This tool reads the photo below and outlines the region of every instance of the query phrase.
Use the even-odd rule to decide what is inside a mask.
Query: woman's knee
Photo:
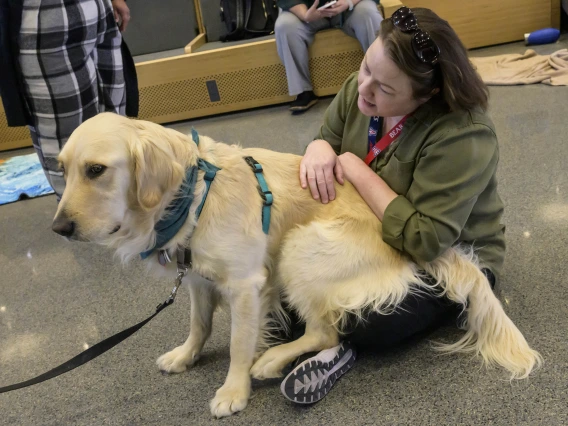
[[[383,19],[377,5],[374,1],[370,0],[363,0],[354,7],[351,18],[355,20],[354,24],[356,25],[358,21],[366,21],[370,19],[379,21]]]
[[[282,37],[287,37],[291,35],[296,35],[300,34],[303,24],[297,16],[290,12],[286,11],[282,11],[279,15],[276,21],[275,26],[275,34],[277,38]]]

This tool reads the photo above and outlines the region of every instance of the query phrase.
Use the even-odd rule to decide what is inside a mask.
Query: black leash
[[[3,393],[27,387],[53,378],[70,371],[94,359],[112,348],[129,337],[149,322],[165,308],[173,303],[183,278],[187,272],[187,267],[180,270],[178,262],[178,273],[173,290],[167,299],[156,307],[156,312],[143,321],[104,340],[82,352],[70,360],[47,372],[29,380],[0,388],[0,393]]]

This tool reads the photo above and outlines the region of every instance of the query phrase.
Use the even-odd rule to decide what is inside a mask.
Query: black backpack
[[[221,19],[225,24],[227,30],[227,34],[221,37],[221,41],[228,41],[241,40],[268,35],[274,33],[274,27],[279,11],[275,0],[220,0]]]

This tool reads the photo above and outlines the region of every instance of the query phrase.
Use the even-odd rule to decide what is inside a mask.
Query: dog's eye
[[[106,169],[106,166],[105,166],[98,164],[92,164],[87,167],[87,176],[92,179],[97,177],[101,175]]]

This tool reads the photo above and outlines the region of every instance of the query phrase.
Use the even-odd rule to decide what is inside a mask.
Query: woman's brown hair
[[[428,98],[437,88],[441,91],[435,96],[444,102],[451,111],[472,109],[479,107],[486,111],[488,102],[488,89],[468,59],[467,50],[451,26],[432,11],[425,8],[412,8],[420,29],[427,32],[439,48],[440,52],[437,64],[433,65],[424,63],[416,55],[411,45],[413,33],[405,33],[395,27],[391,19],[387,19],[382,22],[379,32],[385,51],[400,69],[411,78],[415,98]]]

